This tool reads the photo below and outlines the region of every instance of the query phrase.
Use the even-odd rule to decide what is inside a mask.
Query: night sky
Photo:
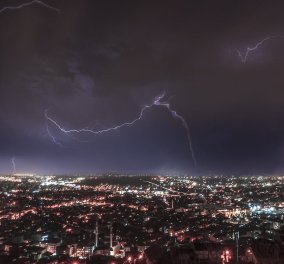
[[[277,173],[284,170],[284,1],[216,1],[209,0],[191,1],[145,1],[45,0],[46,4],[60,9],[60,13],[35,3],[18,10],[6,10],[0,13],[0,173],[13,173],[11,158],[15,158],[16,172],[59,173],[128,172],[132,173],[197,174],[221,173],[230,174]],[[44,117],[45,111],[65,129],[89,128],[97,131],[131,121],[138,117],[142,107],[153,102],[154,98],[163,92],[167,93],[165,99],[176,112],[184,117],[189,126],[197,163],[195,167],[188,145],[186,131],[179,120],[175,120],[166,108],[155,106],[145,112],[143,118],[132,126],[96,135],[84,133],[66,135]],[[244,54],[248,46],[253,47],[266,37],[271,37],[249,53],[246,62],[242,62],[237,50]],[[16,6],[30,1],[14,0],[0,0],[0,9],[6,6]],[[56,143],[47,132],[47,126]]]

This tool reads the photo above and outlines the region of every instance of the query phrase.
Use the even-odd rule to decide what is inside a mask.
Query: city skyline
[[[269,263],[278,264],[283,263],[284,219],[284,203],[283,198],[284,176],[255,176],[251,177],[193,176],[172,177],[168,176],[149,176],[105,175],[85,177],[67,176],[6,175],[0,177],[1,199],[0,224],[0,263],[12,263],[109,264],[199,264],[246,264]]]

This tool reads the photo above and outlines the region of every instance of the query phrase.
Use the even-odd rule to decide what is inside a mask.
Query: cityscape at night
[[[284,2],[260,0],[157,0],[153,1],[113,0],[0,0],[0,264],[284,264],[284,73]]]
[[[270,263],[272,257],[276,263],[283,263],[284,219],[284,176],[261,176],[239,177],[209,176],[176,176],[112,175],[112,174],[82,177],[74,176],[15,175],[1,176],[1,209],[0,213],[1,263],[138,263],[236,263],[236,259],[241,263]]]

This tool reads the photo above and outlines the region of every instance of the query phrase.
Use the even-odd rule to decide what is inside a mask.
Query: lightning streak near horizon
[[[248,58],[250,53],[256,50],[260,47],[261,47],[262,44],[267,41],[274,38],[283,37],[281,36],[271,36],[267,37],[256,43],[255,46],[251,47],[247,47],[245,51],[243,52],[239,51],[241,50],[236,49],[237,53],[240,58],[242,63],[246,63],[246,62]]]
[[[151,108],[155,106],[162,107],[168,110],[168,111],[174,119],[175,119],[179,120],[185,129],[186,131],[188,143],[192,158],[193,161],[195,166],[197,165],[197,160],[196,160],[193,148],[189,127],[185,119],[174,110],[171,108],[169,103],[161,101],[165,96],[165,93],[164,93],[154,98],[152,104],[148,105],[144,105],[140,111],[138,117],[131,121],[125,122],[121,124],[111,127],[105,129],[97,130],[93,130],[88,128],[76,129],[67,129],[62,126],[56,121],[49,116],[47,110],[45,110],[44,114],[47,121],[48,121],[56,127],[63,133],[67,135],[74,134],[85,133],[94,134],[96,135],[120,129],[124,127],[128,127],[133,125],[137,122],[142,119],[146,110]],[[53,140],[54,143],[58,141],[52,136]]]
[[[0,9],[0,13],[7,11],[14,10],[16,10],[24,8],[32,5],[37,4],[43,7],[54,11],[58,13],[59,14],[61,12],[60,9],[54,7],[47,4],[42,1],[38,0],[32,0],[32,1],[24,3],[20,5],[16,6],[7,6]]]
[[[16,166],[15,157],[12,157],[11,161],[13,169],[14,174],[16,171]]]

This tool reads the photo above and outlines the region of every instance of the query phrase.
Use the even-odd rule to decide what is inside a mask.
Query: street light
[[[228,250],[223,251],[223,254],[221,255],[222,261],[223,264],[228,263],[229,263],[229,262],[231,259],[231,252]]]

